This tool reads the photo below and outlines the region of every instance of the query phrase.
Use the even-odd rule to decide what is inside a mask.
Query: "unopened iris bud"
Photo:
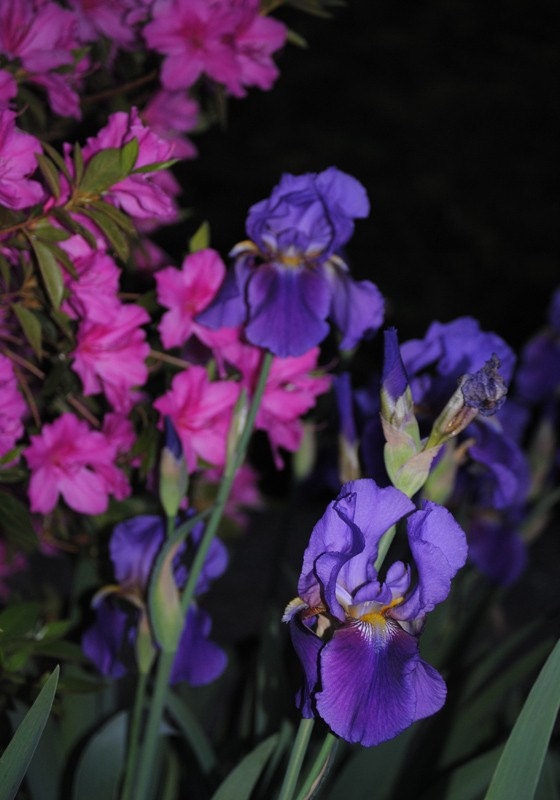
[[[160,480],[159,491],[161,504],[167,516],[174,518],[186,494],[188,485],[188,475],[181,442],[170,418],[166,416],[164,420],[165,444],[161,454],[160,463]]]

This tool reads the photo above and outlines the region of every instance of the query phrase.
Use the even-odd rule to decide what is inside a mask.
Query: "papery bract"
[[[353,281],[337,251],[346,244],[354,229],[354,219],[368,216],[369,203],[364,187],[352,177],[332,167],[319,174],[284,175],[269,199],[257,203],[249,211],[246,228],[251,241],[239,243],[232,252],[236,259],[234,269],[228,273],[217,297],[197,319],[213,328],[245,325],[245,334],[249,341],[281,357],[302,355],[323,340],[329,331],[328,317],[342,332],[341,349],[353,348],[363,336],[378,329],[383,320],[384,303],[378,288],[369,281]]]
[[[122,473],[114,466],[118,448],[101,432],[91,430],[86,422],[78,419],[71,413],[65,412],[53,422],[44,424],[40,433],[31,437],[31,443],[24,452],[31,474],[29,493],[32,511],[46,514],[53,510],[61,495],[71,509],[86,514],[99,514],[107,510],[109,494],[117,494],[121,500],[130,490],[128,483],[124,492]]]
[[[105,319],[84,319],[80,324],[77,336],[77,346],[72,354],[73,362],[72,367],[82,380],[85,395],[90,395],[103,392],[115,411],[127,413],[135,402],[134,388],[140,387],[146,382],[148,373],[145,361],[150,351],[142,325],[149,321],[149,316],[144,309],[133,304],[107,304]]]
[[[178,374],[173,378],[171,388],[167,393],[154,402],[154,407],[164,416],[169,416],[181,440],[185,459],[189,472],[195,471],[198,457],[215,466],[224,466],[226,458],[226,444],[233,408],[239,393],[239,386],[231,381],[210,381],[204,368],[193,365],[187,370]]]
[[[288,605],[284,619],[290,623],[292,639],[305,673],[305,682],[299,696],[299,705],[304,717],[320,715],[335,733],[348,741],[372,746],[395,736],[417,720],[435,713],[444,703],[447,688],[439,673],[418,656],[418,639],[427,614],[448,595],[452,578],[466,560],[467,551],[464,533],[447,510],[433,503],[426,503],[420,511],[403,493],[392,487],[380,488],[372,480],[359,480],[345,484],[314,529],[306,552],[298,585],[299,597]],[[409,544],[418,577],[413,582],[411,569],[400,561],[392,563],[381,583],[374,567],[380,540],[387,530],[406,516]]]

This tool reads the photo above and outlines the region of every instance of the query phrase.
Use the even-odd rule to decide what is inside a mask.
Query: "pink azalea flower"
[[[196,315],[207,307],[216,294],[225,276],[225,266],[219,255],[215,250],[209,248],[187,255],[183,262],[181,271],[171,266],[155,274],[158,302],[168,310],[163,316],[158,328],[165,348],[169,348],[183,345],[194,333],[200,341],[210,347],[224,345],[237,337],[235,329],[220,329],[215,331],[194,321]]]
[[[284,465],[279,452],[279,447],[293,453],[299,448],[304,432],[302,416],[315,406],[317,396],[327,391],[331,384],[331,377],[323,374],[313,375],[318,368],[319,347],[315,347],[298,357],[274,358],[254,426],[266,432],[271,444],[276,465],[279,469]],[[242,383],[251,393],[256,385],[263,353],[260,348],[237,342],[223,349],[222,354],[225,360],[239,369],[242,375]]]
[[[76,15],[80,40],[84,42],[94,42],[101,36],[105,37],[117,46],[128,47],[135,42],[135,32],[133,28],[128,22],[127,17],[129,10],[127,0],[68,0]]]
[[[204,367],[192,366],[187,370],[178,374],[173,378],[171,389],[164,395],[154,402],[154,407],[164,416],[169,416],[181,441],[188,470],[192,472],[196,469],[198,457],[215,466],[224,466],[226,458],[226,444],[234,405],[239,393],[239,385],[230,381],[210,381]]]
[[[16,443],[24,434],[22,419],[27,409],[26,404],[19,390],[12,363],[10,359],[0,354],[0,458],[13,449]]]
[[[109,493],[123,497],[122,479],[115,481],[114,464],[116,456],[116,448],[101,431],[91,431],[87,423],[66,412],[52,423],[43,425],[40,434],[31,437],[31,443],[24,453],[32,473],[29,486],[29,494],[32,512],[47,513],[53,510],[61,495],[71,509],[86,514],[99,514],[107,510]]]
[[[143,29],[148,46],[166,56],[161,71],[161,80],[164,87],[171,91],[191,87],[203,73],[225,86],[234,95],[243,97],[245,85],[255,85],[269,89],[278,73],[271,59],[271,54],[285,43],[286,28],[277,20],[261,18],[259,0],[156,0],[153,9],[153,20]]]
[[[18,129],[15,124],[16,113],[6,108],[0,110],[0,204],[12,209],[20,209],[29,207],[41,201],[43,197],[43,189],[39,183],[28,178],[37,168],[36,154],[42,153],[41,145],[35,137]]]
[[[166,222],[174,222],[177,218],[177,209],[172,195],[180,190],[170,173],[164,171],[133,174],[114,185],[104,194],[104,199],[120,208],[136,220],[152,221],[155,217],[160,225]],[[174,157],[174,143],[161,138],[143,124],[136,109],[132,108],[129,113],[117,112],[111,115],[107,125],[94,137],[88,138],[83,150],[84,159],[87,163],[93,155],[104,149],[114,147],[119,148],[134,139],[138,140],[139,150],[134,169],[168,161]]]
[[[183,91],[171,92],[162,89],[152,97],[142,112],[142,119],[157,135],[174,143],[174,156],[181,159],[194,158],[197,153],[195,146],[183,135],[195,128],[198,120],[199,110],[198,103]]]
[[[73,319],[80,317],[86,317],[91,320],[105,320],[107,315],[107,307],[111,305],[119,305],[117,294],[119,287],[120,270],[114,260],[102,249],[92,249],[88,242],[79,235],[75,235],[60,243],[61,248],[70,256],[78,277],[74,278],[65,272],[64,277],[71,296],[62,304],[62,309]]]
[[[145,310],[133,304],[119,304],[107,305],[104,319],[84,319],[79,328],[77,338],[77,346],[73,353],[73,368],[81,377],[85,394],[90,395],[103,392],[116,412],[128,413],[135,401],[135,397],[131,390],[142,385],[146,382],[148,374],[145,362],[150,350],[145,333],[140,326],[149,321],[149,316]]]
[[[80,76],[80,69],[67,69],[75,66],[73,51],[81,46],[77,34],[76,18],[74,13],[49,0],[3,0],[0,4],[0,52],[10,61],[18,60],[24,71],[23,79],[37,83],[45,88],[52,108],[58,114],[79,117],[79,100],[76,89]]]

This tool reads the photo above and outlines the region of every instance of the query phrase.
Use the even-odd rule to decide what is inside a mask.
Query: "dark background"
[[[422,335],[432,319],[445,321],[467,313],[479,318],[483,328],[497,331],[516,348],[543,322],[550,294],[560,282],[558,235],[558,133],[560,4],[555,0],[511,0],[507,2],[462,2],[458,0],[351,0],[326,21],[284,8],[277,14],[308,41],[308,50],[288,45],[278,59],[281,76],[270,93],[252,89],[245,99],[229,101],[227,130],[215,127],[198,138],[199,158],[182,167],[186,202],[197,211],[190,225],[207,218],[212,226],[212,243],[224,254],[244,236],[244,221],[249,205],[267,196],[283,172],[319,171],[332,164],[354,175],[367,187],[372,207],[369,219],[359,222],[347,253],[354,275],[373,279],[389,301],[388,322],[398,326],[401,340]]]

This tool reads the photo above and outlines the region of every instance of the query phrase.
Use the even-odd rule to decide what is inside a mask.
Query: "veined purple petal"
[[[224,651],[216,644],[208,639],[211,628],[211,617],[205,610],[191,607],[187,615],[187,619],[173,664],[170,679],[171,685],[184,680],[192,686],[206,685],[220,676],[227,665],[227,657]]]
[[[246,330],[247,337],[252,343],[268,349],[282,358],[302,355],[324,339],[329,329],[326,319],[330,301],[330,287],[319,272],[309,269],[280,267],[273,264],[262,264],[250,279],[247,289],[250,317]]]
[[[329,316],[342,333],[341,349],[349,349],[355,347],[362,338],[377,331],[383,323],[385,306],[383,297],[376,285],[367,280],[355,281],[347,274],[341,271],[336,271],[336,277],[333,281],[332,300]]]
[[[163,541],[164,533],[162,518],[155,515],[141,515],[117,524],[114,529],[109,546],[111,559],[113,563],[116,580],[123,586],[127,587],[134,586],[142,590],[146,588],[151,568],[157,552]]]
[[[420,658],[415,661],[411,677],[416,698],[416,705],[414,721],[424,718],[433,714],[440,710],[444,704],[447,693],[447,688],[443,679],[439,673],[430,665]]]
[[[382,626],[357,621],[336,631],[331,641],[326,644],[320,654],[320,673],[322,690],[316,693],[317,711],[334,732],[346,740],[368,746],[376,745],[395,736],[410,725],[416,718],[416,683],[412,675],[419,660],[416,639],[391,621]]]

